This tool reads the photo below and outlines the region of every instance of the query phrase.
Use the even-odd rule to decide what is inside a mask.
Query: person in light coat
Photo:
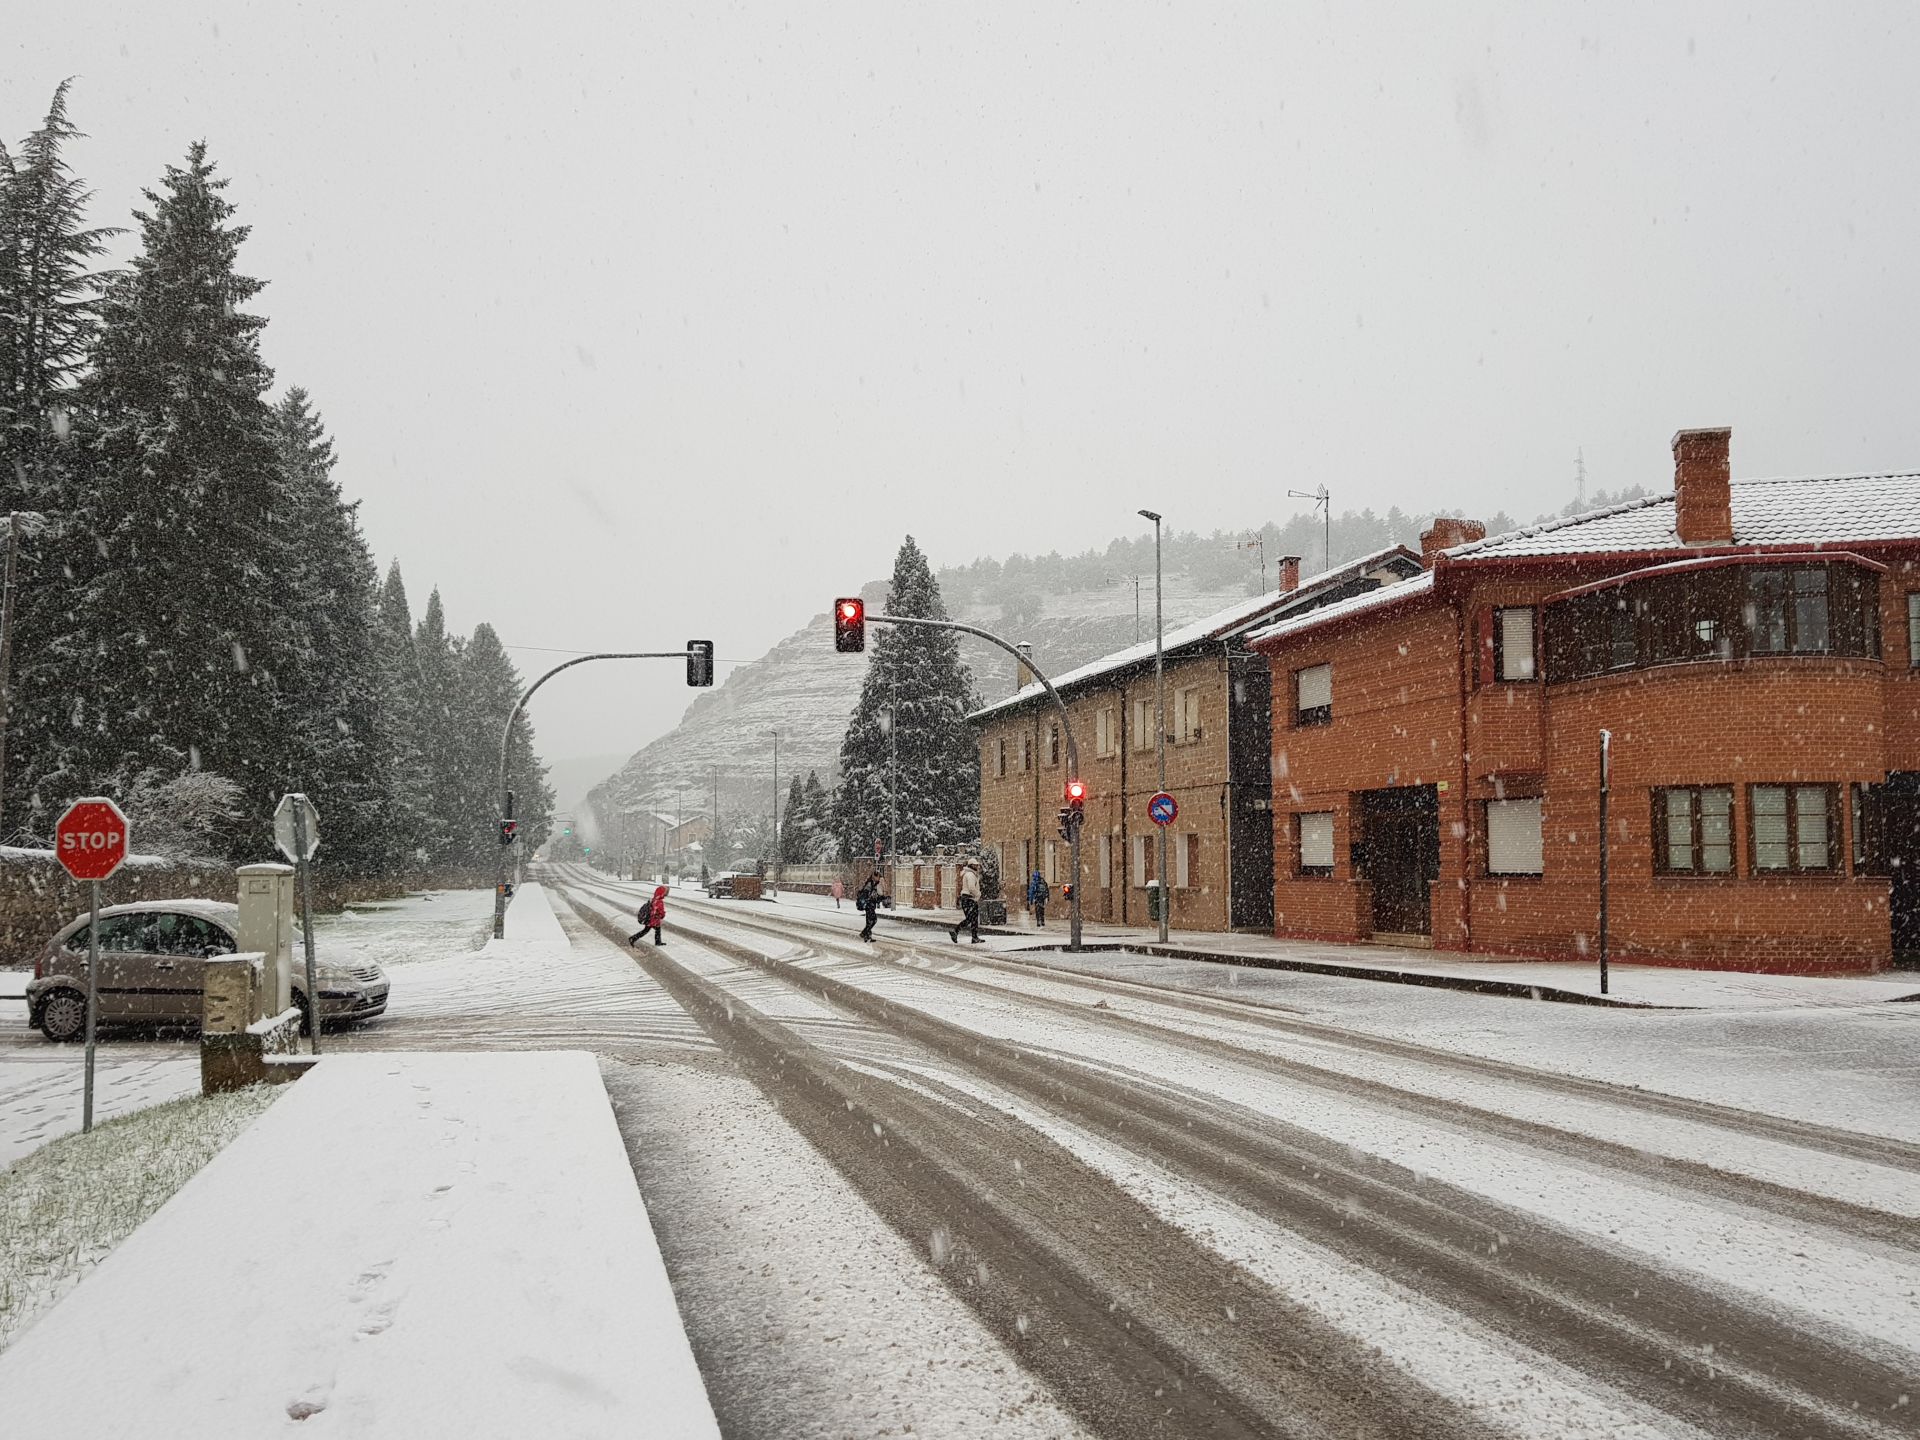
[[[969,860],[963,864],[959,878],[959,903],[962,913],[961,918],[950,931],[952,943],[957,943],[960,929],[964,926],[970,931],[971,943],[983,943],[979,933],[980,868],[977,861]]]

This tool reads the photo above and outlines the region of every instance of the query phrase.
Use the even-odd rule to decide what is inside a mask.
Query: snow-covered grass
[[[276,1087],[257,1087],[224,1095],[179,1099],[106,1121],[90,1132],[57,1139],[0,1173],[0,1348],[4,1348],[41,1312],[61,1297],[256,1117],[278,1094]]]
[[[416,892],[397,900],[356,905],[336,914],[315,917],[316,949],[332,963],[349,964],[372,961],[386,968],[442,958],[478,948],[490,933],[493,897],[491,889]]]

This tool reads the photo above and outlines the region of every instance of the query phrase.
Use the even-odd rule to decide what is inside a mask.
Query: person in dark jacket
[[[1044,928],[1046,907],[1050,896],[1050,887],[1040,870],[1034,870],[1027,889],[1027,901],[1033,912],[1037,928]]]
[[[871,943],[878,910],[882,902],[880,873],[876,870],[870,874],[857,891],[855,899],[856,908],[865,914],[865,923],[860,935],[861,940]]]
[[[635,947],[650,929],[653,933],[657,945],[664,945],[664,932],[663,928],[668,888],[665,884],[657,886],[650,901],[643,903],[636,914],[641,923],[639,930],[629,938],[628,944]]]

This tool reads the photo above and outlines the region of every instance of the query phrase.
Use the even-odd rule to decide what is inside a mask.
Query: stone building
[[[1167,735],[1167,787],[1181,809],[1167,836],[1171,924],[1193,930],[1271,929],[1273,871],[1267,665],[1242,644],[1249,631],[1419,574],[1419,559],[1396,545],[1300,584],[1297,558],[1281,561],[1281,588],[1167,633],[1164,644]],[[1147,919],[1146,887],[1158,877],[1157,833],[1145,810],[1156,790],[1154,644],[1149,640],[1053,678],[1068,710],[1089,795],[1083,832],[1083,916],[1088,920],[1140,925]],[[1070,880],[1070,847],[1059,835],[1058,816],[1069,771],[1059,712],[1036,682],[972,715],[980,737],[982,842],[998,854],[1008,907],[1024,909],[1027,879],[1037,868],[1055,889],[1054,914],[1065,913],[1061,887]]]

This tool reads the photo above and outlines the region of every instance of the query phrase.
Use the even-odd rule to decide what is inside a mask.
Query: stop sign
[[[70,875],[77,880],[95,881],[107,878],[122,864],[128,850],[128,821],[113,800],[103,797],[90,797],[73,802],[55,826],[55,845],[57,858]]]

